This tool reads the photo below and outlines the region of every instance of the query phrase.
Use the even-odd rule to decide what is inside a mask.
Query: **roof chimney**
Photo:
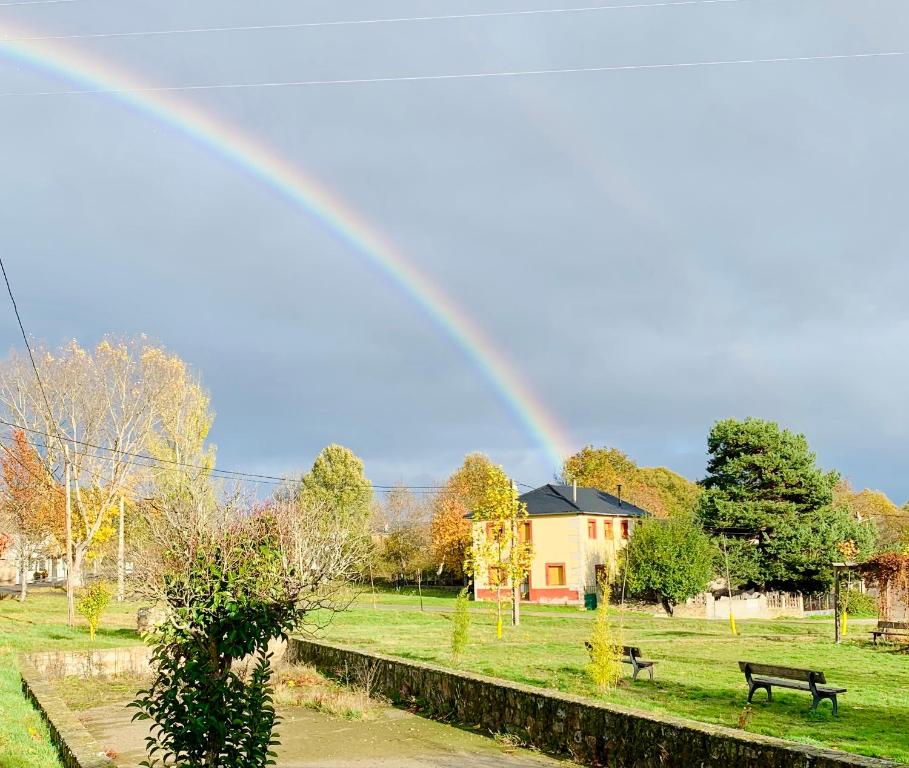
[[[617,492],[618,506],[621,507],[622,505],[622,486],[619,482],[619,484],[617,484]]]
[[[573,479],[572,490],[573,502],[577,504],[577,481]]]

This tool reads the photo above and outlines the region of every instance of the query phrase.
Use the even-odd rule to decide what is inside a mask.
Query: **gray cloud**
[[[909,426],[903,398],[907,224],[903,213],[908,115],[902,91],[909,60],[889,59],[358,87],[193,93],[184,97],[238,125],[312,173],[357,209],[464,307],[502,348],[578,442],[615,443],[642,461],[701,476],[706,431],[716,418],[754,414],[806,431],[823,464],[841,469],[859,486],[881,487],[901,503],[909,494],[902,463]],[[375,480],[421,482],[444,476],[467,450],[487,449],[523,482],[545,482],[553,469],[475,367],[413,303],[351,249],[268,189],[175,132],[102,96],[0,101],[0,229],[4,251],[30,330],[53,343],[75,336],[87,344],[106,332],[147,332],[200,368],[219,412],[214,433],[222,465],[277,472],[303,468],[326,441],[345,442],[363,455]],[[373,76],[819,54],[898,49],[909,31],[909,11],[899,3],[745,1],[731,4],[469,22],[73,42],[158,84]],[[425,14],[423,2],[266,4],[99,2],[16,9],[3,17],[51,33]],[[63,82],[0,58],[0,90],[54,89]],[[477,1],[433,7],[433,13],[519,7]],[[0,344],[16,344],[12,315],[0,328]]]

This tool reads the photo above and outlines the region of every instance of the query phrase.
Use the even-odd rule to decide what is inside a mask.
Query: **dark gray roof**
[[[642,517],[648,515],[646,511],[624,500],[620,502],[617,497],[594,488],[584,487],[577,487],[577,502],[573,501],[573,486],[548,484],[519,496],[520,500],[526,504],[529,515],[572,514],[587,514],[617,516]]]

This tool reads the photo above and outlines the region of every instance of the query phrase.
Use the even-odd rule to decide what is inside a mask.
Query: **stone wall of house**
[[[841,753],[717,726],[595,702],[589,699],[313,641],[292,638],[287,650],[286,661],[310,664],[325,673],[368,684],[372,690],[398,702],[415,700],[432,714],[465,724],[478,725],[488,732],[513,734],[528,744],[550,754],[570,756],[584,764],[617,768],[810,768],[893,768],[897,763]]]

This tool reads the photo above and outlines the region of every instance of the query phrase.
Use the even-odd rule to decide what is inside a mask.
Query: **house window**
[[[623,540],[627,540],[629,537],[629,529],[630,525],[629,520],[625,519],[627,520],[622,520],[621,525],[621,535]]]
[[[588,532],[588,539],[597,539],[597,532],[596,521],[592,520],[587,522]]]
[[[528,519],[519,523],[518,536],[519,543],[526,543],[532,541],[532,523]]]
[[[607,540],[611,540],[613,537],[613,521],[608,519],[604,521],[604,535]]]
[[[547,586],[565,586],[566,582],[565,573],[565,563],[546,563],[546,582]]]
[[[486,535],[488,539],[497,542],[501,539],[501,527],[500,523],[486,522]]]

